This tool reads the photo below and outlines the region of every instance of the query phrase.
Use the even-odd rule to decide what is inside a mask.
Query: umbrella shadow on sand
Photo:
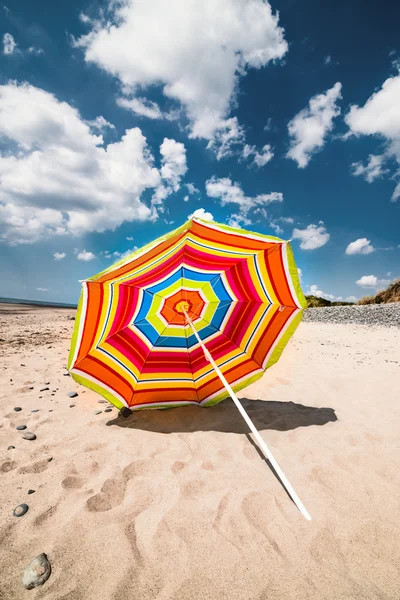
[[[179,432],[214,431],[245,434],[249,431],[247,426],[232,400],[227,399],[213,407],[205,408],[190,406],[165,410],[147,410],[135,411],[127,418],[119,417],[106,423],[107,426],[118,426],[124,428],[138,429],[166,434]],[[240,398],[241,403],[256,427],[259,431],[271,429],[281,431],[286,431],[298,428],[338,421],[334,409],[306,406],[292,402],[269,401]]]
[[[276,478],[291,501],[293,500],[271,463],[264,455],[249,433],[248,427],[231,399],[227,399],[214,407],[206,408],[191,406],[166,410],[150,410],[133,412],[128,418],[119,417],[106,423],[107,426],[118,426],[124,428],[138,429],[166,434],[176,432],[214,431],[245,434],[249,441]],[[242,405],[258,430],[272,430],[285,431],[315,425],[321,426],[338,420],[334,409],[326,407],[313,407],[291,402],[285,402],[258,400],[239,398]]]

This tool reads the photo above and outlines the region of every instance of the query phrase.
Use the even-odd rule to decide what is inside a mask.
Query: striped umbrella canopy
[[[165,408],[183,405],[212,406],[230,395],[283,484],[306,519],[311,518],[237,397],[236,392],[261,377],[265,370],[276,362],[301,319],[306,302],[302,293],[290,243],[280,239],[193,218],[176,230],[124,258],[104,271],[82,282],[82,288],[68,364],[69,371],[76,381],[98,392],[119,408],[124,416],[132,409]]]
[[[286,344],[300,322],[306,302],[302,292],[290,243],[280,239],[193,218],[182,226],[121,260],[102,272],[82,282],[82,288],[68,364],[69,371],[76,381],[98,392],[119,408],[144,409],[193,404],[204,406],[214,405],[228,396],[226,389],[205,355],[198,338],[203,342],[235,393],[261,377],[265,370],[277,361]]]

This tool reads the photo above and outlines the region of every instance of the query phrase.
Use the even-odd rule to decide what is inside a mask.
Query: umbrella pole
[[[234,392],[199,336],[185,308],[182,309],[190,326],[197,340],[202,348],[206,358],[211,364],[234,402],[236,406],[252,432],[265,456],[270,462],[290,496],[300,511],[307,520],[311,520],[311,517],[282,470],[251,420]]]

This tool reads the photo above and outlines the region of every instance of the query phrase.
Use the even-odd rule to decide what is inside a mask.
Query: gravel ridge
[[[357,324],[371,326],[400,327],[400,302],[395,303],[364,305],[342,306],[308,308],[304,312],[303,320],[307,322],[313,322],[347,324]]]

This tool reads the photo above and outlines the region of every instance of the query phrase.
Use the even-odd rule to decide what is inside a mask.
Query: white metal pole
[[[211,364],[230,395],[236,406],[249,427],[251,431],[254,435],[261,449],[266,457],[270,462],[289,494],[300,511],[307,520],[311,520],[311,517],[282,470],[251,420],[234,392],[212,357],[210,353],[200,338],[197,331],[194,326],[192,321],[184,307],[182,309],[189,324],[197,340],[202,348],[206,358]]]

